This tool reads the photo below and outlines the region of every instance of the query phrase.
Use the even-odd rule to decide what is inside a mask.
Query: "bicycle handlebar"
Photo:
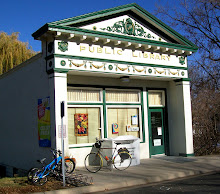
[[[96,143],[99,143],[100,141],[100,143],[105,141],[103,140],[101,140],[96,137]],[[121,142],[117,142],[113,141],[116,145],[118,145],[123,144]]]
[[[96,143],[92,146],[100,149],[102,144],[103,141],[104,143],[104,140],[99,140],[96,136]],[[113,141],[114,143],[115,145],[116,143],[116,148],[114,149],[116,149],[118,145],[123,144],[121,142],[117,142]]]
[[[55,158],[57,153],[58,154],[59,154],[60,157],[62,153],[60,150],[53,149],[51,148],[50,150],[54,156]]]

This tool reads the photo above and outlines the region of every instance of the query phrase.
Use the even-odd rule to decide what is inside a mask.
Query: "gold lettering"
[[[148,54],[147,53],[143,53],[143,57],[146,58],[148,58]]]
[[[161,60],[166,60],[165,56],[163,55],[161,55]]]
[[[93,53],[95,49],[93,48],[95,47],[89,47],[89,51]]]
[[[138,57],[138,56],[134,54],[136,53],[132,51],[132,56],[134,57]]]
[[[101,47],[97,47],[97,53],[102,53],[102,48]]]
[[[154,59],[154,54],[150,54],[150,59]]]
[[[107,54],[111,54],[111,53],[110,51],[109,53],[107,48],[105,48],[105,53]]]
[[[168,61],[170,61],[171,56],[167,56]]]
[[[117,54],[120,55],[122,55],[122,50],[120,48],[118,51],[117,49]]]
[[[81,45],[80,46],[80,51],[86,50],[86,47]]]
[[[156,59],[160,60],[160,59],[159,55],[156,55],[155,60],[158,60]]]

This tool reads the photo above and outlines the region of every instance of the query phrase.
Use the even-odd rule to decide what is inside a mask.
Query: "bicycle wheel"
[[[87,155],[84,162],[85,162],[85,168],[90,172],[94,173],[98,172],[101,168],[103,164],[103,162],[99,154],[97,153],[91,153]]]
[[[69,174],[73,172],[75,169],[75,163],[73,159],[69,158],[65,158],[65,167],[64,165],[65,169],[65,172]],[[54,169],[59,173],[62,173],[62,160],[58,163],[57,168]]]
[[[69,158],[65,158],[65,172],[70,174],[71,173],[75,170],[75,161],[74,163],[73,159]]]
[[[29,182],[31,182],[33,178],[33,175],[34,171],[38,170],[38,168],[31,168],[28,172],[27,177]]]
[[[121,152],[120,155],[118,153],[114,158],[113,163],[114,167],[118,170],[124,170],[128,168],[131,164],[132,159],[130,154],[127,152]]]
[[[40,186],[44,185],[47,181],[47,179],[46,175],[44,175],[42,170],[38,169],[34,169],[36,170],[33,170],[32,179],[32,183],[35,185]]]

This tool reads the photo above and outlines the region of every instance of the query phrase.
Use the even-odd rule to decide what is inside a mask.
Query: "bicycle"
[[[45,162],[46,158],[41,159],[43,160],[38,160],[43,166],[41,169],[37,168],[33,168],[29,170],[28,175],[28,180],[29,180],[35,185],[41,186],[45,184],[47,181],[47,176],[52,175],[53,175],[56,177],[62,177],[62,152],[59,150],[51,149],[52,154],[53,152],[53,157],[54,157],[53,161],[47,165],[46,164]],[[75,167],[75,162],[70,158],[66,158],[65,156],[65,172],[70,174],[71,173],[74,171]],[[60,156],[58,157],[57,158],[57,153]]]
[[[114,167],[118,170],[124,170],[128,168],[131,164],[132,158],[127,148],[120,148],[116,154],[115,153],[117,149],[117,146],[121,144],[122,143],[114,142],[116,145],[116,147],[114,148],[101,148],[101,142],[104,142],[96,139],[96,143],[93,146],[97,148],[98,149],[97,152],[94,152],[90,153],[86,156],[84,161],[85,167],[89,172],[94,173],[98,172],[103,166],[103,157],[106,161],[108,166],[110,166],[114,165]],[[114,149],[113,153],[111,157],[105,156],[101,153],[101,149]]]

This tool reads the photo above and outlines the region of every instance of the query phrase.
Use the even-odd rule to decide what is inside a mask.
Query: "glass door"
[[[149,125],[150,143],[150,154],[152,155],[161,154],[165,153],[164,138],[164,127],[163,114],[163,110],[162,108],[158,108],[156,109],[149,109]]]

